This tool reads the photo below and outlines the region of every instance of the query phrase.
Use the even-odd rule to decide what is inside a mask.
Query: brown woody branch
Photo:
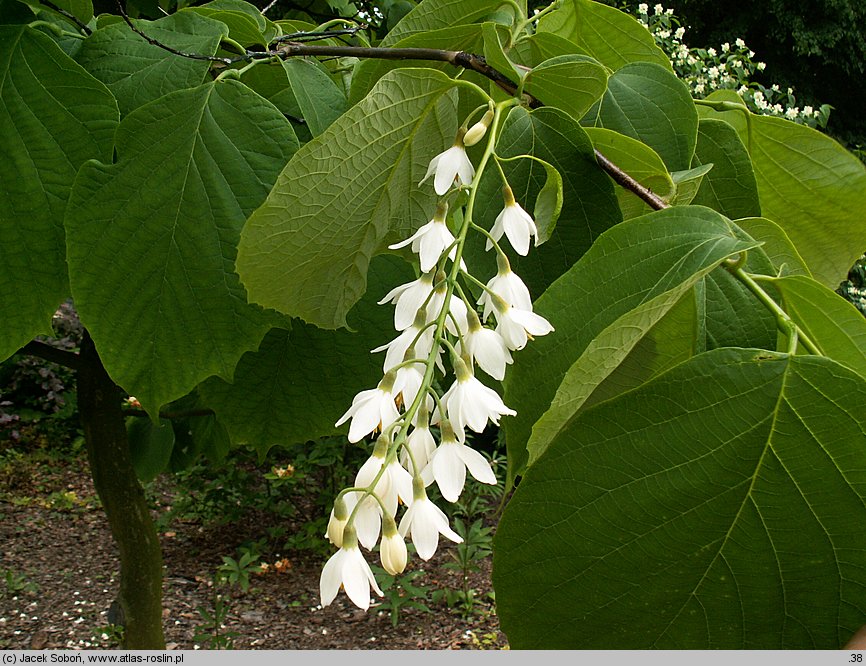
[[[118,1],[118,6],[124,19],[131,28],[150,43],[182,57],[207,60],[227,66],[238,63],[275,58],[302,57],[356,57],[361,59],[422,60],[448,63],[456,67],[473,71],[487,78],[503,90],[512,95],[516,94],[518,87],[511,79],[488,64],[483,56],[460,51],[450,51],[428,48],[397,48],[310,44],[295,42],[283,43],[276,49],[257,52],[249,51],[244,55],[232,58],[225,58],[180,52],[149,37],[135,27]],[[656,210],[669,207],[668,203],[633,178],[599,151],[594,151],[598,165],[617,183]],[[522,96],[530,108],[539,108],[545,104],[525,91]]]
[[[20,353],[39,357],[45,360],[73,369],[78,370],[81,366],[79,355],[77,353],[59,349],[42,342],[34,340],[28,343],[17,352]]]

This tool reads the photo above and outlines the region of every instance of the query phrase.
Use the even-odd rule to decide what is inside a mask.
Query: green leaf
[[[538,33],[551,32],[569,40],[607,67],[615,71],[631,62],[645,62],[654,63],[672,71],[669,59],[661,49],[657,47],[650,32],[633,17],[612,7],[588,0],[563,0],[557,9],[538,20]]]
[[[744,110],[717,112],[701,106],[702,116],[724,119],[737,129],[751,156],[758,188],[762,215],[780,225],[805,261],[814,278],[833,289],[845,278],[847,272],[866,247],[866,227],[862,220],[862,211],[866,209],[866,166],[827,135],[784,119],[754,115]],[[739,99],[732,90],[726,95],[713,94],[707,100],[734,103]]]
[[[866,378],[866,319],[849,301],[807,276],[786,276],[778,278],[759,277],[760,282],[770,283],[781,293],[783,309],[818,347],[822,353]]]
[[[671,202],[672,205],[688,205],[692,202],[700,187],[705,176],[713,169],[713,163],[709,163],[688,169],[671,173],[671,177],[676,187],[676,192]]]
[[[375,304],[394,286],[414,279],[410,266],[397,257],[381,255],[371,263],[369,291],[348,316],[349,321],[356,332],[323,330],[302,322],[294,322],[291,332],[274,328],[267,334],[258,350],[244,355],[239,362],[232,384],[212,377],[201,386],[202,394],[228,429],[233,442],[250,444],[263,456],[271,446],[297,443],[344,431],[346,427],[337,428],[333,425],[349,407],[355,394],[369,388],[374,388],[382,376],[383,355],[372,355],[369,351],[396,337],[393,327],[393,308]]]
[[[864,622],[866,532],[851,527],[866,520],[866,384],[860,376],[826,358],[782,355],[761,350],[726,349],[702,354],[637,389],[586,411],[550,445],[547,452],[527,473],[506,508],[495,537],[494,574],[498,615],[512,647],[519,649],[839,649]]]
[[[519,38],[508,52],[508,56],[516,63],[530,68],[534,67],[551,58],[572,54],[579,54],[588,55],[573,42],[554,33],[539,32],[531,35],[524,35]]]
[[[22,1],[16,0],[0,0],[0,25],[16,25],[27,24],[31,22],[35,19],[34,13],[27,4]]]
[[[597,100],[604,94],[608,79],[607,70],[596,61],[586,56],[576,55],[563,55],[543,62],[531,70],[525,77],[525,90],[547,105],[558,107],[579,121]]]
[[[228,30],[228,37],[242,46],[247,47],[263,47],[267,45],[267,41],[253,17],[243,12],[230,10],[211,8],[207,6],[185,8],[177,14],[192,13],[224,24]]]
[[[704,118],[699,121],[697,144],[692,161],[692,166],[712,164],[713,168],[701,182],[700,187],[692,203],[710,207],[732,219],[760,216],[761,212],[756,180],[750,157],[738,134],[728,123],[714,119]]]
[[[77,18],[85,24],[89,23],[94,16],[92,0],[56,0],[56,2],[51,2],[58,8],[64,10]]]
[[[123,23],[115,23],[99,29],[86,39],[76,58],[81,65],[98,79],[107,85],[118,101],[122,115],[126,115],[138,107],[173,91],[192,87],[203,83],[210,65],[208,61],[183,58],[148,43]],[[147,35],[173,48],[190,53],[214,55],[222,38],[229,32],[223,23],[185,11],[154,21],[132,21],[135,25]]]
[[[165,419],[160,419],[160,425],[156,427],[150,418],[129,418],[127,429],[130,452],[133,467],[139,479],[144,482],[151,481],[168,467],[175,444],[175,435],[171,422]]]
[[[403,17],[386,36],[380,46],[394,46],[400,41],[416,33],[427,32],[460,26],[479,22],[486,17],[495,13],[503,4],[501,0],[425,0]],[[513,12],[512,7],[507,8]]]
[[[749,217],[736,220],[736,224],[754,239],[762,242],[762,249],[767,255],[776,270],[772,273],[777,274],[781,271],[783,275],[792,274],[811,276],[809,271],[804,261],[782,228],[770,220],[760,217]]]
[[[297,145],[289,124],[274,107],[237,81],[221,81],[174,93],[134,111],[121,123],[116,138],[117,164],[85,164],[76,180],[66,221],[71,283],[79,315],[90,332],[108,372],[116,382],[138,397],[144,408],[153,414],[160,406],[189,392],[196,384],[214,373],[229,378],[242,353],[257,346],[273,320],[248,304],[232,266],[242,222],[264,198],[276,176]]]
[[[436,198],[429,181],[419,188],[431,158],[452,144],[456,129],[456,82],[433,70],[406,69],[387,73],[364,100],[345,113],[322,134],[301,148],[284,169],[264,204],[248,219],[240,240],[237,269],[252,301],[325,328],[345,326],[345,315],[366,290],[366,273],[370,258],[389,244],[407,237],[432,216]],[[317,173],[315,189],[310,188],[310,172]]]
[[[550,321],[556,331],[538,340],[516,355],[515,362],[505,380],[505,403],[518,412],[516,417],[503,420],[511,478],[522,471],[527,462],[527,446],[531,447],[530,456],[534,461],[567,419],[577,412],[590,394],[619,364],[654,324],[702,277],[727,258],[755,244],[738,240],[726,220],[712,210],[699,207],[674,207],[624,222],[606,231],[576,265],[552,285],[535,303],[535,310]],[[538,420],[552,407],[554,412],[546,423]]]
[[[608,82],[608,87],[596,111],[590,111],[586,120],[600,127],[611,129],[643,142],[657,152],[670,171],[689,170],[697,141],[698,115],[688,88],[672,73],[659,65],[651,63],[635,63],[626,65],[613,74]]]
[[[335,83],[320,66],[310,61],[298,59],[289,59],[282,62],[293,94],[304,118],[313,136],[318,136],[346,110],[347,104],[345,96]]]
[[[614,131],[601,128],[584,128],[595,148],[616,164],[630,176],[665,200],[672,200],[677,189],[665,164],[654,150],[642,142]],[[625,220],[651,212],[650,207],[629,190],[617,185],[615,192]]]
[[[4,248],[0,271],[0,288],[4,292],[0,307],[0,359],[6,358],[38,334],[51,334],[52,315],[69,293],[66,263],[63,218],[74,177],[79,167],[89,158],[110,159],[113,137],[119,118],[116,102],[106,88],[72,60],[46,35],[24,26],[0,26],[0,160],[5,166],[0,198],[0,247]]]
[[[591,145],[584,131],[575,120],[563,111],[552,107],[545,107],[530,111],[517,107],[510,111],[497,143],[497,155],[505,158],[527,154],[539,158],[557,170],[562,178],[563,198],[555,231],[551,234],[540,227],[540,237],[549,239],[524,257],[513,252],[505,238],[501,245],[506,252],[515,272],[520,275],[534,296],[540,295],[548,285],[573,265],[601,233],[621,220],[610,180],[598,169]],[[539,199],[546,186],[551,183],[546,166],[534,161],[523,159],[504,163],[503,168],[516,198],[530,213],[544,221],[546,216],[544,209],[538,210]],[[491,167],[479,185],[476,223],[490,230],[503,206],[501,178]],[[485,251],[485,242],[480,234],[469,234],[466,247],[466,260],[477,276],[496,274],[495,253]],[[535,202],[537,208],[530,208],[531,202]]]

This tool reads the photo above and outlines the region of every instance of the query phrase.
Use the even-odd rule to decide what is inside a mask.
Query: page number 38
[[[852,663],[862,663],[863,661],[863,654],[861,653],[851,653],[850,655],[849,662]]]

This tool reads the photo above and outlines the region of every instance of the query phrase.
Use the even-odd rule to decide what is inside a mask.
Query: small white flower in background
[[[424,489],[423,481],[417,476],[413,481],[414,495],[414,500],[400,521],[399,532],[404,537],[409,534],[419,557],[426,561],[434,555],[438,545],[440,534],[456,543],[460,543],[464,540],[450,528],[447,517],[442,510],[429,500]]]
[[[442,441],[422,474],[425,484],[435,480],[443,497],[450,502],[456,502],[464,488],[467,468],[475,479],[482,483],[496,485],[497,481],[488,461],[480,453],[458,441],[449,422],[445,420],[441,424]]]
[[[743,39],[738,37],[735,41],[735,45],[739,48],[743,48],[745,47],[745,43]]]
[[[533,312],[526,310],[522,310],[500,302],[497,306],[497,323],[496,332],[500,334],[510,350],[520,350],[527,344],[528,340],[536,336],[546,335],[554,330],[553,326],[544,318]]]
[[[411,244],[411,250],[419,255],[421,271],[425,273],[430,271],[435,267],[444,251],[455,242],[455,238],[447,226],[446,221],[448,206],[446,202],[440,202],[432,220],[418,229],[418,231],[409,238],[399,243],[390,245],[388,249],[399,249]],[[456,255],[456,247],[452,247],[448,256],[453,262]],[[465,268],[461,258],[461,267]]]
[[[759,71],[764,71],[766,67],[766,63],[762,62],[758,62],[756,66]]]
[[[712,57],[716,57],[717,55],[717,51],[713,48],[711,47],[707,49],[707,53]]]
[[[370,588],[379,596],[383,596],[382,590],[378,586],[369,565],[364,558],[358,546],[356,537],[351,527],[344,531],[343,545],[328,561],[323,568],[320,580],[320,591],[321,603],[323,607],[331,604],[342,586],[351,601],[361,609],[368,610],[370,603]]]
[[[356,395],[350,408],[334,425],[338,427],[351,418],[348,440],[352,443],[356,443],[364,437],[378,429],[385,429],[400,418],[392,392],[395,379],[395,374],[389,370],[378,384],[377,388],[362,391]]]
[[[661,15],[664,13],[664,9],[662,5],[657,3],[654,7],[654,14],[657,15]]]
[[[404,571],[408,560],[408,554],[406,545],[403,536],[400,535],[393,519],[389,517],[385,522],[382,539],[380,545],[380,556],[383,567],[388,574],[396,576]]]
[[[504,378],[506,366],[513,362],[511,355],[505,342],[499,334],[492,330],[482,326],[474,310],[469,310],[469,322],[468,331],[463,337],[462,341],[458,343],[457,348],[458,353],[465,354],[490,376],[500,381]]]
[[[721,49],[723,53],[727,53],[730,49],[730,45],[727,41],[721,45]]]
[[[640,14],[647,15],[649,10],[648,5],[647,3],[640,3],[638,6],[638,10]]]
[[[813,109],[814,108],[809,105],[807,105],[803,107],[802,112],[803,116],[806,117],[813,115]]]
[[[524,257],[528,254],[530,243],[530,237],[534,237],[537,246],[537,228],[532,218],[515,200],[511,188],[506,185],[503,189],[505,205],[497,217],[489,234],[498,242],[504,233],[515,251]],[[487,251],[494,245],[489,238],[486,245]]]
[[[512,271],[507,258],[499,254],[497,258],[498,266],[497,274],[486,284],[487,288],[478,300],[478,304],[483,306],[483,319],[486,321],[495,309],[491,291],[507,303],[519,309],[532,311],[532,300],[528,289],[520,277]]]
[[[418,311],[423,305],[433,291],[433,272],[423,274],[420,278],[392,289],[383,299],[377,302],[381,305],[389,302],[395,303],[395,330],[402,331],[412,325]]]
[[[456,181],[458,185],[470,185],[475,175],[475,170],[466,153],[461,133],[458,133],[453,146],[433,158],[429,164],[427,172],[419,184],[423,184],[430,176],[434,175],[434,191],[440,196],[446,193]]]
[[[685,27],[681,27],[677,28],[674,34],[677,39],[682,39],[684,35],[686,30]]]
[[[453,357],[456,380],[440,400],[454,429],[457,440],[462,442],[465,438],[465,430],[467,426],[474,431],[479,433],[483,431],[488,421],[498,425],[500,417],[504,415],[516,415],[515,411],[507,407],[497,393],[477,380],[463,360],[457,356]]]

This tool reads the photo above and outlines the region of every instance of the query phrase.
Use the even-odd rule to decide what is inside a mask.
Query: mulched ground
[[[117,647],[117,642],[108,632],[108,610],[117,589],[117,567],[114,545],[91,484],[84,459],[65,462],[46,462],[19,470],[22,479],[0,479],[7,498],[0,503],[0,576],[8,574],[6,584],[0,579],[0,649],[95,648]],[[228,614],[221,632],[229,636],[237,649],[500,649],[508,646],[491,604],[480,604],[468,621],[441,602],[427,602],[431,612],[403,609],[397,628],[392,627],[389,613],[375,606],[365,613],[354,607],[341,593],[332,605],[323,609],[318,605],[318,583],[323,557],[307,551],[280,554],[288,560],[288,569],[253,576],[250,589],[244,593],[236,585],[225,589]],[[237,544],[260,537],[262,524],[253,515],[229,526],[211,527],[192,524],[174,525],[162,535],[165,570],[164,599],[164,626],[169,649],[207,648],[206,640],[193,638],[205,628],[201,610],[214,610],[213,575],[225,555],[237,557]],[[414,559],[409,566],[424,569],[423,583],[432,591],[440,587],[459,588],[459,574],[442,566],[450,559],[444,548],[429,563]],[[484,599],[490,591],[489,559],[470,582]]]

